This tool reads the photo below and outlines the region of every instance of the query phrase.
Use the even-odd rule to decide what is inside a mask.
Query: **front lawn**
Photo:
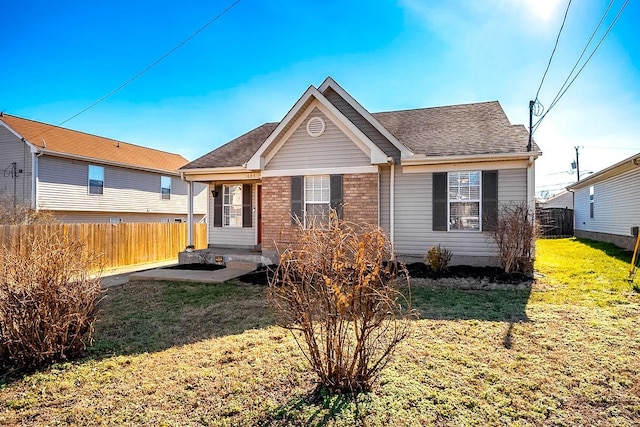
[[[95,333],[96,343],[85,360],[56,366],[0,386],[0,425],[220,425],[409,426],[432,425],[637,425],[640,421],[640,297],[627,281],[629,255],[610,246],[572,239],[538,241],[536,268],[541,275],[531,289],[469,291],[431,288],[425,285],[412,288],[413,300],[421,315],[409,340],[401,344],[374,392],[353,397],[316,394],[314,378],[289,333],[273,324],[265,305],[265,287],[235,283],[208,285],[180,283],[136,283],[110,289]]]

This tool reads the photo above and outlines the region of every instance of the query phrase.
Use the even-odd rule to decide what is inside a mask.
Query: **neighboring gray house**
[[[573,209],[573,194],[568,191],[564,190],[551,197],[544,202],[540,203],[540,207],[546,209],[558,208],[565,209]]]
[[[522,125],[511,125],[499,103],[493,102],[377,113],[371,114],[329,77],[317,88],[311,85],[280,122],[263,124],[181,168],[186,180],[208,184],[210,189],[208,243],[210,247],[237,247],[260,248],[264,255],[271,257],[289,242],[296,226],[293,217],[300,218],[305,226],[314,219],[325,218],[331,208],[337,208],[340,215],[351,222],[379,224],[388,234],[396,254],[405,259],[420,258],[433,246],[440,244],[453,251],[455,263],[496,264],[497,249],[485,229],[487,220],[496,215],[499,204],[513,202],[528,202],[534,208],[535,161],[541,153],[534,143],[531,151],[527,151],[528,133]]]
[[[0,112],[0,166],[3,172],[0,176],[0,193],[2,199],[29,205],[34,209],[49,211],[61,222],[73,223],[126,222],[182,222],[187,220],[189,183],[183,181],[177,169],[189,162],[182,156],[67,129],[6,114]],[[191,187],[194,194],[193,221],[204,220],[206,213],[206,185],[199,184]]]
[[[574,196],[574,230],[576,237],[585,238],[613,243],[622,248],[633,250],[636,240],[633,234],[633,227],[640,227],[640,152],[614,165],[588,176],[567,188]]]

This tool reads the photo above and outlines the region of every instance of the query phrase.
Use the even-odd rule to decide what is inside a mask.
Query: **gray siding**
[[[32,156],[29,148],[27,144],[23,142],[7,129],[4,126],[0,126],[0,197],[9,197],[13,199],[15,190],[16,202],[30,205],[31,201],[32,170]],[[16,169],[23,171],[16,174],[15,179],[11,173],[13,162],[16,162]]]
[[[277,170],[319,168],[329,168],[359,166],[371,166],[370,157],[361,150],[332,122],[321,112],[316,108],[283,145],[266,166],[266,170]],[[326,125],[324,133],[317,137],[312,137],[307,134],[306,127],[309,118],[320,116],[324,120]]]
[[[252,227],[214,227],[214,205],[214,199],[209,196],[208,199],[208,245],[222,247],[252,247],[256,245],[257,209],[255,209],[257,205],[257,185],[253,183],[252,188],[252,213]],[[212,190],[213,186],[209,188]]]
[[[374,143],[389,156],[394,157],[397,161],[400,157],[400,151],[354,108],[336,92],[332,89],[329,88],[324,94],[331,103],[366,135]]]
[[[453,252],[456,257],[493,257],[497,255],[495,244],[487,233],[481,232],[458,232],[432,231],[432,172],[404,174],[397,167],[395,183],[395,246],[397,254],[404,255],[420,256],[425,255],[429,248],[440,244]],[[498,176],[498,193],[499,203],[526,201],[526,169],[515,169],[513,170],[500,170]]]
[[[640,185],[640,168],[636,168],[625,173],[601,182],[594,183],[594,218],[590,218],[589,193],[589,187],[583,188],[576,191],[574,200],[575,224],[575,229],[593,232],[627,236],[631,236],[631,227],[640,225],[640,195],[639,191]]]
[[[39,160],[39,174],[38,201],[40,209],[59,211],[85,211],[122,212],[176,214],[187,214],[187,184],[176,176],[172,176],[171,200],[162,200],[160,192],[160,174],[104,165],[104,193],[100,195],[88,195],[88,165],[91,163],[47,156],[42,156]]]

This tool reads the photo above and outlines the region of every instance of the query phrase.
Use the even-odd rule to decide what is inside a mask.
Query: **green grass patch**
[[[265,303],[266,288],[235,283],[204,285],[184,283],[134,283],[109,290],[96,330],[96,344],[85,360],[59,365],[0,386],[0,425],[87,425],[246,426],[394,426],[451,425],[484,426],[595,425],[634,426],[640,421],[640,339],[636,330],[640,320],[640,297],[626,280],[629,264],[609,246],[601,247],[573,239],[538,241],[536,269],[544,275],[530,289],[473,291],[416,287],[412,289],[414,305],[421,313],[410,339],[400,345],[373,392],[354,396],[333,396],[317,392],[314,378],[289,332],[273,325]]]

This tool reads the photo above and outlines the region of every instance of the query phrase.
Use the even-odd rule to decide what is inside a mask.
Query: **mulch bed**
[[[413,282],[424,283],[428,283],[434,285],[440,284],[447,287],[474,288],[494,288],[493,284],[502,285],[509,285],[530,286],[534,280],[530,277],[520,273],[516,273],[506,274],[502,268],[496,267],[476,267],[465,265],[452,266],[448,268],[446,272],[438,273],[432,271],[430,267],[424,263],[418,262],[406,264],[409,275]],[[267,286],[269,277],[275,269],[277,265],[270,265],[261,267],[254,271],[239,277],[237,279],[245,283]],[[427,279],[425,280],[413,280],[415,279]]]
[[[225,266],[216,264],[200,263],[190,263],[188,264],[181,264],[174,266],[164,267],[164,269],[181,270],[188,270],[209,271],[213,271],[225,268]]]

